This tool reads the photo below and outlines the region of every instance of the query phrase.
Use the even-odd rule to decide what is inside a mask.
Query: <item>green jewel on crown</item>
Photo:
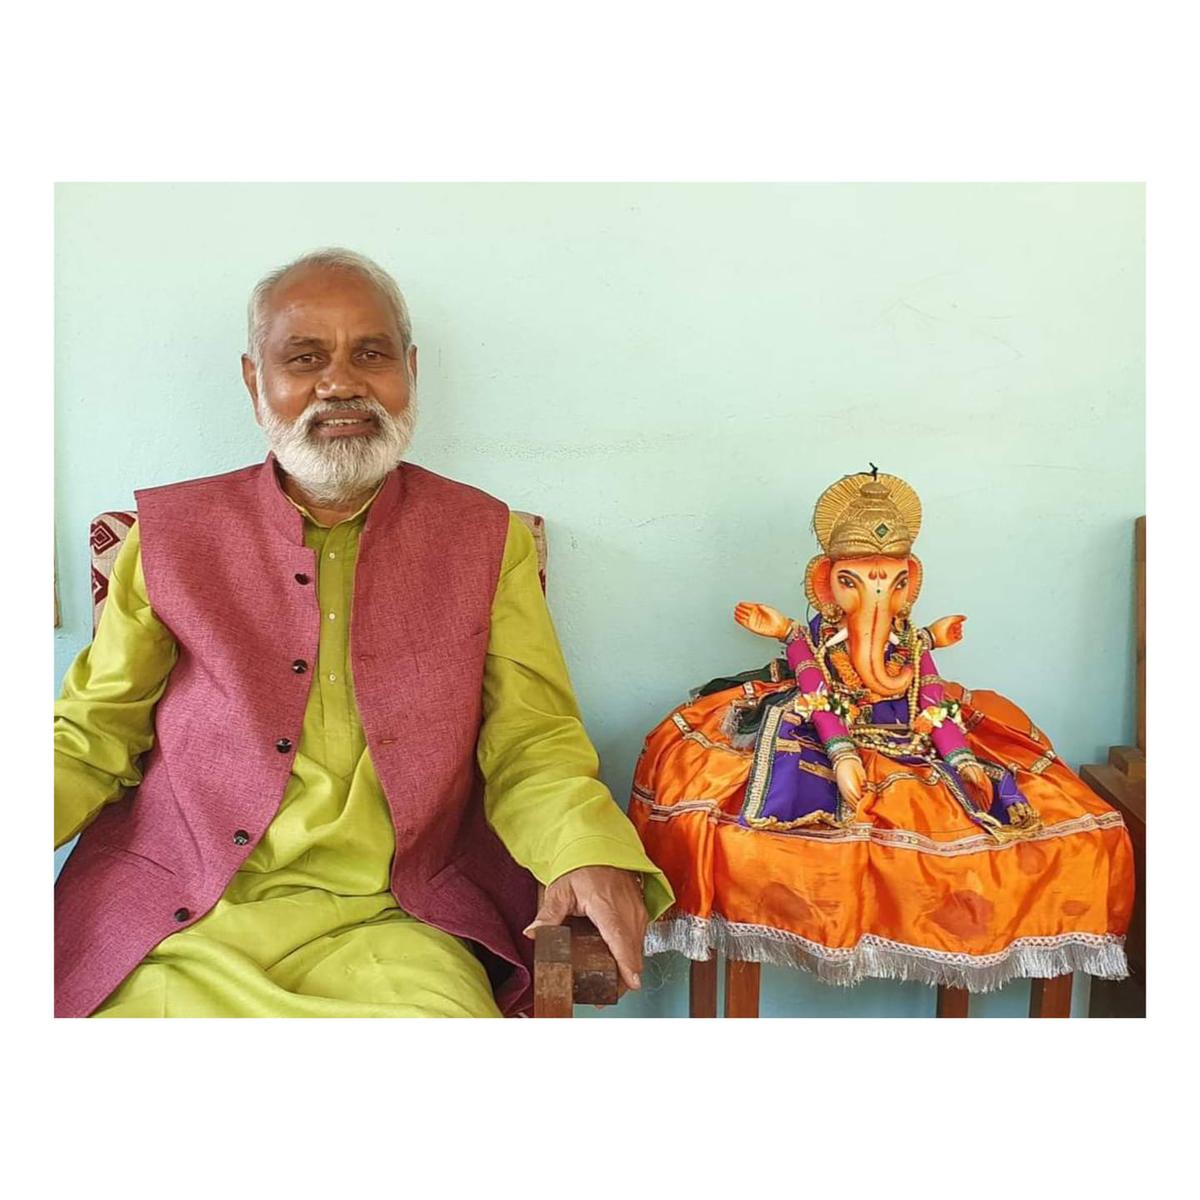
[[[882,523],[876,527],[874,531],[877,536],[882,539],[889,531],[889,527],[884,523]]]

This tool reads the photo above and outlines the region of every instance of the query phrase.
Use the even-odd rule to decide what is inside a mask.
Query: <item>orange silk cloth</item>
[[[673,949],[702,960],[716,949],[740,958],[808,968],[829,982],[851,984],[869,976],[908,979],[988,991],[1016,977],[1047,977],[1075,970],[1117,979],[1127,974],[1123,945],[1135,891],[1131,845],[1122,819],[1056,757],[1048,740],[1018,707],[992,691],[968,691],[947,682],[946,695],[961,700],[968,743],[977,756],[1010,769],[1043,825],[1028,838],[998,841],[973,822],[930,766],[899,763],[871,749],[860,750],[868,780],[863,797],[844,828],[803,827],[785,831],[748,828],[739,822],[754,747],[736,747],[722,727],[733,699],[754,699],[795,686],[790,681],[745,683],[680,706],[649,734],[637,767],[629,812],[650,857],[666,873],[677,902],[649,931],[648,950]]]

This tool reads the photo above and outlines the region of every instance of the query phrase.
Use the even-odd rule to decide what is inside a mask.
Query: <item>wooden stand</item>
[[[728,959],[726,963],[724,1017],[757,1018],[759,1014],[761,963]]]
[[[1136,698],[1136,746],[1118,746],[1110,748],[1107,763],[1084,766],[1080,771],[1081,777],[1094,791],[1121,813],[1129,832],[1133,848],[1137,890],[1125,947],[1131,974],[1125,981],[1093,979],[1089,1012],[1091,1017],[1144,1017],[1146,1013],[1145,889],[1146,852],[1146,519],[1143,515],[1135,524]]]
[[[715,953],[707,960],[690,962],[689,1017],[715,1018],[717,1014],[717,957]]]
[[[1031,1018],[1069,1018],[1070,1014],[1073,976],[1069,974],[1046,979],[1034,979],[1032,982],[1029,1014]]]
[[[937,989],[937,1000],[936,1017],[941,1018],[967,1018],[969,1014],[969,993],[966,989],[940,986]]]

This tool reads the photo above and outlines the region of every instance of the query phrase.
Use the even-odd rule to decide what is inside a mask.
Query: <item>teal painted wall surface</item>
[[[917,617],[967,612],[966,640],[940,658],[945,675],[1005,693],[1029,710],[1075,767],[1132,738],[1132,520],[1144,510],[1144,194],[1141,185],[910,184],[460,185],[66,185],[56,190],[56,545],[63,624],[55,633],[56,683],[91,636],[86,525],[98,510],[132,506],[132,489],[233,469],[265,453],[239,374],[246,296],[258,275],[308,249],[336,243],[370,254],[395,274],[409,299],[420,356],[420,418],[412,458],[548,517],[551,606],[606,781],[623,805],[644,734],[698,682],[765,662],[770,649],[732,622],[733,603],[748,598],[800,612],[812,505],[824,485],[871,462],[912,482],[926,509],[918,549],[928,574]],[[794,971],[764,970],[764,1015],[930,1016],[932,990],[882,981],[836,990]],[[687,964],[672,954],[651,960],[644,989],[609,1016],[684,1016]],[[1021,1016],[1029,1003],[1026,983],[974,1001],[979,1016]]]

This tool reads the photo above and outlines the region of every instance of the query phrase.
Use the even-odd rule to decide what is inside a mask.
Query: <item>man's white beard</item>
[[[416,421],[416,393],[413,387],[409,404],[399,416],[392,416],[374,399],[315,402],[292,423],[285,422],[260,399],[257,412],[266,438],[279,463],[314,502],[328,504],[345,503],[371,490],[401,461],[410,444]],[[361,413],[373,415],[378,428],[369,435],[318,438],[311,433],[316,421],[333,414]],[[258,394],[263,395],[261,381]]]

